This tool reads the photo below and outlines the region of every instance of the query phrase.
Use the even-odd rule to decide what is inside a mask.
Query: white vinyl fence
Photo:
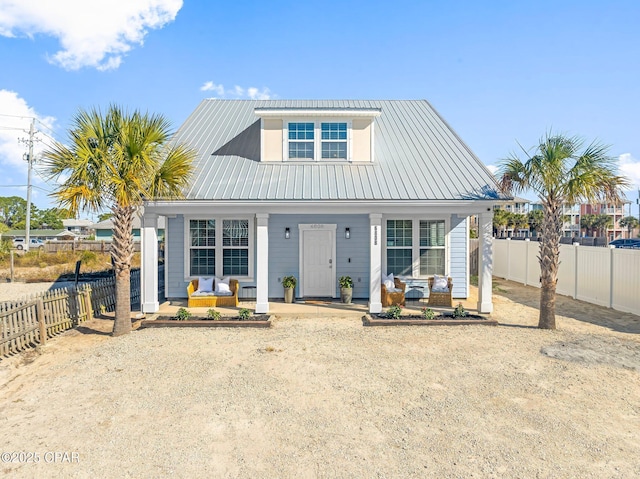
[[[577,299],[622,311],[640,315],[640,250],[574,245],[560,245],[560,264],[558,274],[557,293]],[[538,260],[539,242],[526,240],[493,239],[493,275],[499,277],[535,287],[540,287],[540,268]]]

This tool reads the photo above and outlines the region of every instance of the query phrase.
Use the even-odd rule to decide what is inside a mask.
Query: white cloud
[[[486,166],[489,170],[494,176],[496,175],[499,169],[496,165],[486,165]]]
[[[265,100],[267,100],[271,98],[271,93],[269,89],[264,87],[261,91],[257,88],[250,87],[247,91],[248,96],[252,99]]]
[[[23,35],[33,38],[38,33],[58,38],[62,49],[51,56],[48,61],[69,70],[75,70],[85,67],[94,67],[100,70],[116,69],[122,61],[122,56],[134,46],[142,44],[145,36],[150,29],[158,29],[174,20],[183,3],[183,0],[54,0],[0,0],[0,35],[8,37],[17,37]]]
[[[245,98],[263,100],[271,99],[273,96],[269,88],[265,87],[261,89],[254,87],[249,87],[247,88],[236,85],[232,88],[226,90],[222,84],[216,84],[211,81],[206,81],[200,88],[201,91],[213,91],[218,98],[231,98],[238,99]]]
[[[28,151],[27,143],[18,139],[27,140],[29,136],[29,129],[33,117],[37,119],[35,126],[36,130],[35,141],[33,147],[36,168],[32,177],[32,184],[37,187],[32,189],[32,201],[46,205],[49,200],[38,185],[44,186],[43,180],[38,172],[38,159],[42,151],[53,143],[49,137],[53,133],[49,130],[54,127],[55,118],[40,115],[22,98],[16,92],[0,89],[0,103],[2,110],[0,117],[0,170],[2,174],[0,180],[0,196],[20,196],[26,198],[26,186],[16,186],[6,187],[12,185],[26,185],[28,164],[25,160],[25,155]]]
[[[632,184],[632,188],[640,188],[640,160],[636,159],[629,153],[626,153],[619,156],[619,168],[620,172],[628,178]]]
[[[211,91],[215,92],[218,96],[224,96],[224,89],[223,85],[217,85],[211,81],[208,81],[201,86],[200,90],[203,91]]]
[[[16,93],[8,90],[0,90],[0,105],[2,105],[2,116],[0,116],[0,164],[9,168],[8,174],[3,178],[3,182],[11,182],[13,178],[12,172],[18,167],[26,173],[26,163],[23,157],[28,150],[26,143],[18,141],[18,139],[28,139],[31,118],[35,117],[39,122],[36,122],[36,131],[43,129],[43,125],[50,129],[54,126],[55,118],[42,116],[37,113],[27,102]],[[35,136],[42,141],[34,142],[34,158],[52,141],[42,134]]]

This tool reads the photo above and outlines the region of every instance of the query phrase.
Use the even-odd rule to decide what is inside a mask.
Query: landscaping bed
[[[436,316],[432,319],[426,319],[421,315],[403,315],[396,319],[387,317],[386,315],[371,315],[367,314],[362,318],[364,326],[411,326],[415,325],[426,326],[442,326],[465,325],[473,325],[498,326],[498,320],[488,318],[480,315],[473,315],[469,314],[463,317],[455,317],[450,314],[445,314]]]
[[[168,316],[158,316],[158,317],[141,321],[140,327],[144,328],[151,327],[238,327],[269,328],[271,325],[271,315],[253,315],[248,319],[242,319],[238,316],[222,317],[216,320],[203,317],[201,318],[193,316],[186,320],[178,320],[177,318]]]

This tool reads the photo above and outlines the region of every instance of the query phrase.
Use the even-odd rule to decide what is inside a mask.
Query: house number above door
[[[325,227],[325,225],[323,224],[311,224],[310,227],[316,229],[320,229]]]

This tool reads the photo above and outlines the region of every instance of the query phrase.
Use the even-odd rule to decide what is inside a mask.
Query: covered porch
[[[160,216],[168,216],[165,284],[174,289],[164,294],[176,304],[185,296],[189,278],[189,225],[212,217],[212,210],[216,211],[218,245],[223,245],[221,229],[230,218],[245,218],[246,236],[247,276],[238,278],[242,287],[255,288],[255,301],[252,308],[257,314],[279,314],[282,310],[310,312],[314,307],[318,312],[328,307],[349,312],[358,307],[373,314],[382,312],[381,291],[382,274],[388,272],[389,261],[385,260],[388,250],[388,221],[398,218],[413,218],[413,262],[415,271],[420,248],[420,227],[422,218],[440,219],[446,226],[446,274],[454,277],[454,303],[462,302],[467,310],[485,314],[492,312],[492,208],[471,201],[463,204],[415,205],[400,207],[393,205],[375,209],[381,212],[371,212],[371,206],[331,207],[308,204],[302,213],[299,206],[262,205],[261,210],[247,216],[245,208],[241,215],[237,205],[190,204],[189,214],[184,214],[185,206],[176,201],[169,205],[147,205],[142,220],[141,236],[142,256],[141,301],[143,313],[155,313],[159,311],[157,275],[158,261],[157,252],[158,220]],[[469,217],[472,213],[479,217],[480,245],[478,285],[476,296],[470,295],[468,255]],[[313,294],[308,279],[317,277],[316,269],[310,275],[305,255],[316,252],[325,241],[326,237],[331,244],[326,250],[327,257],[320,263],[328,266],[326,294]],[[337,279],[344,274],[352,275],[357,270],[357,283],[361,293],[355,306],[343,306],[338,301]],[[299,301],[289,306],[277,299],[282,295],[281,277],[292,273],[299,281],[296,297]],[[307,297],[325,297],[328,301],[321,303],[301,302]],[[215,251],[218,256],[217,271],[223,272],[220,251]],[[306,238],[312,238],[316,242],[305,244]],[[407,307],[415,306],[408,300]]]

